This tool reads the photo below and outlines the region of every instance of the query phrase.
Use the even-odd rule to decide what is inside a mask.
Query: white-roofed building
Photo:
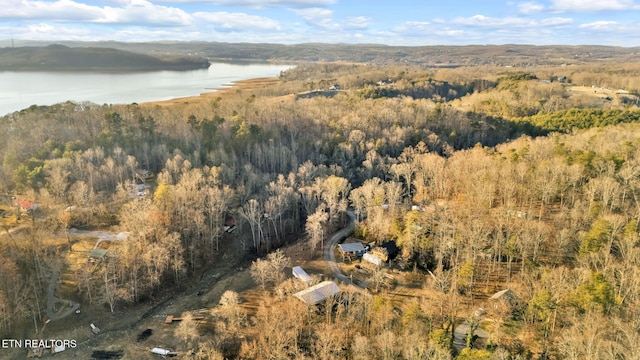
[[[335,295],[341,291],[335,282],[331,281],[325,281],[294,294],[294,296],[309,305],[315,305],[328,298]]]
[[[365,260],[377,266],[381,266],[383,265],[383,261],[378,257],[375,255],[369,253],[365,253],[363,256],[363,260]]]
[[[307,285],[310,285],[312,281],[311,277],[306,273],[306,271],[299,266],[296,266],[292,268],[292,275]]]

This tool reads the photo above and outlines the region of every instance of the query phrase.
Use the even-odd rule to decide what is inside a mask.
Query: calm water
[[[38,72],[0,72],[0,116],[35,105],[50,105],[70,100],[75,102],[88,101],[98,104],[138,103],[198,95],[230,84],[235,81],[252,78],[277,76],[281,71],[293,67],[289,65],[257,64],[239,64],[213,63],[209,69],[189,71],[161,71],[138,73]]]

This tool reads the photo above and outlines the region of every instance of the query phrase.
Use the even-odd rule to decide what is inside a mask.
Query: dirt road
[[[51,276],[48,289],[47,298],[46,313],[50,321],[58,320],[70,315],[71,314],[80,307],[79,303],[69,300],[61,299],[55,296],[55,291],[58,283],[59,273],[57,270]]]
[[[346,211],[349,218],[349,222],[346,227],[342,229],[337,232],[330,238],[325,247],[324,252],[324,257],[334,277],[344,284],[352,284],[350,278],[344,275],[339,268],[336,263],[333,248],[335,244],[344,239],[354,230],[355,226],[355,214],[351,211]]]

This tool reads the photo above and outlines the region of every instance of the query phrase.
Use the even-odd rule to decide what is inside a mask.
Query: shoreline
[[[259,78],[253,78],[234,81],[227,86],[216,88],[209,88],[213,91],[208,92],[204,92],[198,95],[174,98],[166,100],[153,101],[141,103],[138,105],[145,106],[172,106],[177,105],[192,104],[205,101],[214,98],[228,95],[234,92],[239,92],[258,89],[261,88],[276,84],[280,81],[278,77],[261,77]]]

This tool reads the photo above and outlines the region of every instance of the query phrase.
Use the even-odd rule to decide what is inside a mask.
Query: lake
[[[214,63],[207,69],[188,71],[166,71],[111,73],[87,72],[0,72],[0,116],[27,108],[32,105],[50,105],[70,100],[76,102],[89,101],[98,104],[125,104],[164,100],[197,95],[230,85],[235,81],[253,78],[278,76],[281,71],[291,68],[293,65]]]

